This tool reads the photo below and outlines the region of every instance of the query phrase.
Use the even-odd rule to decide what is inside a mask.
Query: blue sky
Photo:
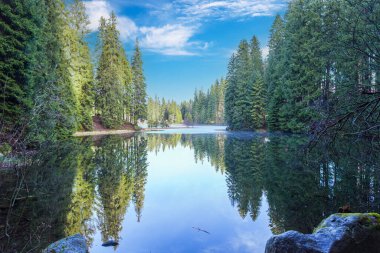
[[[95,33],[101,16],[107,17],[111,11],[115,12],[118,18],[118,28],[120,32],[120,37],[127,51],[129,57],[131,56],[135,39],[139,39],[143,54],[144,66],[149,96],[158,96],[179,101],[192,98],[195,89],[207,89],[216,79],[226,75],[228,59],[237,47],[240,40],[245,39],[250,39],[253,35],[257,35],[261,43],[263,54],[267,54],[267,44],[270,27],[277,13],[283,13],[287,5],[288,0],[151,0],[94,0],[85,2],[88,14],[91,22],[90,29]]]

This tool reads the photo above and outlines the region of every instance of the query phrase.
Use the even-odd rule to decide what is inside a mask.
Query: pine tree
[[[282,82],[281,83],[282,71],[283,52],[284,28],[284,23],[280,15],[277,15],[273,24],[270,31],[269,50],[268,61],[265,74],[265,81],[267,89],[267,94],[268,94],[266,102],[267,103],[268,125],[269,130],[280,130],[279,117],[279,109],[283,100],[281,88]]]
[[[41,39],[39,51],[41,51],[38,57],[38,62],[34,63],[36,68],[35,72],[40,71],[41,73],[33,76],[35,85],[32,93],[34,106],[31,114],[30,131],[29,140],[36,141],[52,140],[70,135],[75,131],[76,125],[76,116],[74,92],[70,77],[68,56],[63,49],[65,44],[64,31],[67,25],[64,15],[64,4],[59,0],[45,0],[46,6],[41,12],[45,14],[46,20],[40,34],[37,37]]]
[[[124,109],[123,118],[124,120],[131,121],[132,109],[133,89],[132,84],[132,70],[129,62],[126,55],[125,51],[122,47],[121,50],[122,69],[123,97],[123,105]]]
[[[112,13],[110,19],[107,21],[101,19],[99,37],[101,48],[101,54],[98,62],[96,90],[97,94],[96,97],[97,111],[100,115],[103,124],[109,128],[116,128],[122,125],[123,122],[124,112],[123,94],[125,85],[123,77],[125,76],[122,54],[121,45],[119,38],[119,33],[116,28],[116,17],[114,13]]]
[[[263,62],[261,49],[260,47],[260,43],[257,37],[255,36],[253,36],[250,45],[250,53],[252,61],[252,68],[253,72],[252,73],[253,77],[253,81],[256,81],[256,79],[262,77],[264,74],[264,66]]]
[[[266,124],[266,120],[265,101],[265,94],[264,83],[263,79],[260,77],[255,81],[253,89],[253,99],[252,114],[253,120],[254,126],[253,124],[254,129],[261,129],[265,128]]]
[[[145,79],[143,71],[143,64],[142,57],[139,46],[138,41],[136,39],[135,49],[132,61],[133,85],[133,123],[136,124],[138,123],[138,120],[144,120],[147,118],[146,91],[146,86]]]
[[[1,60],[0,67],[0,133],[6,133],[20,131],[19,134],[22,135],[20,128],[26,124],[29,118],[33,103],[31,94],[35,84],[33,76],[39,52],[37,48],[41,41],[41,28],[45,23],[45,16],[41,11],[45,9],[44,2],[35,0],[2,1],[0,4],[0,56]]]
[[[317,112],[313,106],[319,98],[321,94],[320,88],[321,84],[322,74],[321,70],[322,62],[318,48],[321,41],[318,40],[317,30],[319,25],[319,17],[315,15],[315,11],[310,5],[310,1],[293,1],[290,5],[289,11],[287,14],[287,19],[285,31],[285,59],[283,63],[286,66],[284,74],[284,97],[286,102],[281,107],[279,112],[282,130],[296,132],[305,132],[311,122],[317,118]]]
[[[253,90],[252,105],[251,109],[252,111],[253,129],[261,129],[266,127],[266,105],[265,107],[266,90],[264,86],[263,77],[264,71],[264,67],[260,45],[259,41],[255,35],[251,40],[250,51],[252,62],[252,73],[251,82],[253,82]]]
[[[77,119],[78,129],[92,130],[92,119],[94,103],[94,85],[93,68],[91,62],[89,49],[84,39],[89,32],[88,28],[89,20],[85,12],[85,6],[81,0],[75,0],[69,8],[67,14],[68,23],[69,25],[66,29],[66,46],[69,56],[71,75],[75,98],[77,114]]]
[[[226,83],[225,104],[225,119],[228,126],[231,130],[235,129],[235,121],[233,116],[235,108],[235,103],[237,83],[236,62],[236,55],[232,53],[228,67],[228,71]]]

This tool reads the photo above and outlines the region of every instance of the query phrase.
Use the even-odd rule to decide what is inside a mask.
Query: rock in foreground
[[[43,252],[44,253],[86,253],[88,252],[87,248],[86,241],[83,235],[79,234],[78,234],[71,236],[58,241],[52,244],[46,248]]]
[[[380,214],[370,213],[367,214],[334,214],[323,221],[315,230],[313,234],[304,234],[294,231],[290,231],[273,237],[269,239],[266,245],[265,253],[352,253],[380,253]]]

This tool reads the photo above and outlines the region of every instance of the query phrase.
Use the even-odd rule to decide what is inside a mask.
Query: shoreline
[[[184,129],[193,128],[193,126],[185,126],[181,127],[177,126],[176,127],[160,128],[146,128],[138,130],[121,130],[123,129],[115,130],[104,130],[92,131],[76,132],[72,135],[75,137],[95,136],[104,135],[117,135],[135,133],[141,132],[158,131],[162,131],[172,129]]]
[[[102,135],[111,135],[126,134],[140,132],[137,130],[103,130],[99,131],[95,131],[77,132],[72,135],[75,137],[95,136]]]

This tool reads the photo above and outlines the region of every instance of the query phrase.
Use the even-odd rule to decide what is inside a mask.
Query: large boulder
[[[271,237],[266,244],[266,253],[352,253],[380,253],[380,215],[375,213],[361,214],[349,213],[347,214],[333,214],[326,219],[314,230],[313,234],[304,234],[294,231],[289,231],[285,233]]]
[[[75,235],[62,239],[54,243],[49,246],[44,250],[43,249],[43,253],[87,253],[88,251],[85,237],[83,235],[79,234],[75,234]]]

